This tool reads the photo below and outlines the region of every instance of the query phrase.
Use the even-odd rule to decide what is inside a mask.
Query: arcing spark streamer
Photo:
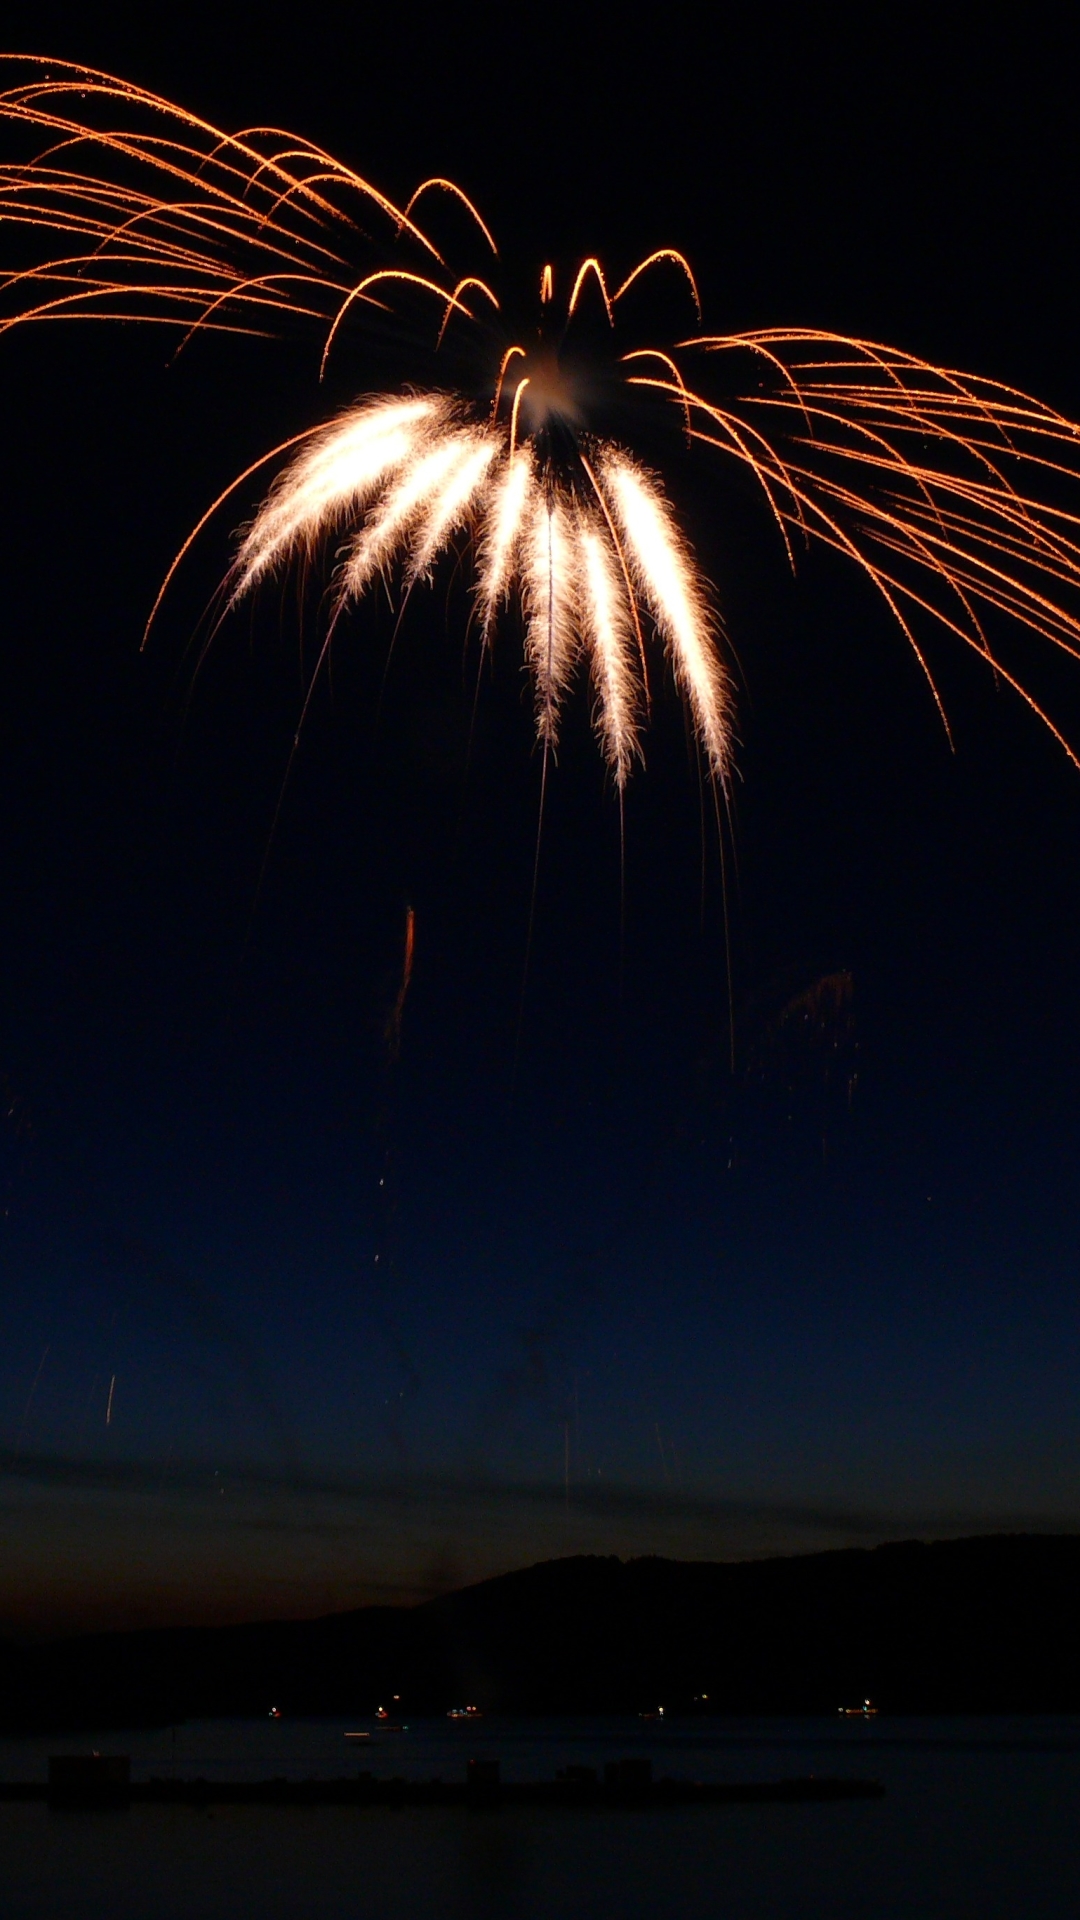
[[[344,609],[395,567],[409,592],[456,541],[467,540],[474,558],[477,618],[486,645],[507,602],[520,603],[539,734],[547,754],[580,659],[589,661],[600,744],[620,791],[640,750],[648,699],[646,629],[662,638],[710,775],[723,784],[731,759],[730,690],[709,593],[659,480],[627,443],[659,409],[690,443],[749,470],[792,562],[798,545],[817,540],[855,562],[888,606],[937,695],[924,636],[942,628],[978,652],[1042,719],[1077,766],[1080,761],[1039,702],[1001,657],[995,635],[1003,616],[1075,659],[1080,656],[1080,516],[1070,490],[1080,475],[1080,428],[1041,403],[1002,384],[938,367],[890,347],[823,331],[775,328],[729,335],[705,334],[691,266],[672,248],[650,254],[612,287],[598,258],[584,260],[560,301],[552,268],[544,266],[529,324],[512,329],[498,285],[496,243],[468,198],[448,180],[426,180],[402,208],[315,145],[271,128],[227,135],[154,95],[86,67],[12,57],[0,114],[28,150],[0,168],[0,222],[21,229],[40,257],[0,280],[0,329],[30,320],[134,318],[179,328],[182,343],[204,328],[263,335],[299,322],[322,326],[321,372],[363,318],[383,327],[417,300],[432,306],[432,343],[445,354],[465,336],[473,343],[469,378],[382,390],[276,448],[226,488],[185,544],[164,585],[208,518],[262,467],[290,455],[241,541],[224,592],[230,604],[285,565],[333,538],[341,550],[323,655]],[[647,279],[667,272],[698,326],[666,346],[628,345],[622,336]],[[465,215],[483,270],[452,275],[417,211],[443,200]]]

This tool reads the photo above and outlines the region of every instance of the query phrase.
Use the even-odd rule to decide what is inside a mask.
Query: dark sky
[[[411,608],[379,701],[391,619],[358,612],[310,716],[269,844],[304,683],[297,622],[268,599],[226,623],[197,679],[189,640],[229,557],[228,522],[199,544],[145,654],[141,628],[172,554],[214,493],[264,449],[319,416],[315,342],[201,344],[172,368],[160,333],[71,327],[0,339],[4,432],[0,670],[0,1469],[0,1622],[22,1633],[73,1624],[303,1612],[409,1595],[568,1550],[726,1555],[1080,1519],[1077,1147],[1080,777],[1021,705],[942,641],[933,653],[956,736],[951,754],[916,665],[869,595],[832,563],[810,559],[792,583],[770,530],[699,461],[680,475],[680,502],[718,595],[741,675],[730,912],[734,1069],[716,832],[702,845],[699,784],[669,683],[626,806],[626,892],[620,893],[619,815],[577,696],[547,800],[529,978],[522,998],[540,770],[512,634],[472,715],[476,654],[463,655],[464,597],[445,582]],[[863,334],[1016,383],[1080,418],[1074,230],[1080,171],[1069,46],[1034,10],[978,36],[903,6],[850,23],[842,12],[668,8],[646,32],[619,10],[418,11],[404,4],[373,25],[363,9],[300,11],[288,32],[230,5],[135,18],[38,6],[7,26],[8,46],[86,60],[153,87],[221,124],[294,126],[401,197],[425,174],[451,174],[477,198],[524,277],[595,250],[620,268],[665,241],[692,255],[716,329],[794,322]],[[1080,673],[1052,675],[1031,650],[1031,678],[1080,741]],[[417,954],[396,1065],[384,1046],[411,905]]]

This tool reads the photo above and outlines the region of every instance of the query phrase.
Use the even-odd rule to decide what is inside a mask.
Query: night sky
[[[829,558],[805,558],[793,582],[768,520],[703,457],[684,460],[671,486],[720,603],[740,679],[729,901],[734,1067],[719,855],[669,674],[626,803],[623,889],[618,809],[577,690],[546,799],[531,957],[524,977],[541,770],[513,628],[478,689],[465,588],[448,567],[410,607],[383,682],[394,615],[384,604],[356,611],[311,709],[272,833],[314,641],[287,592],[227,620],[197,675],[192,638],[255,491],[198,544],[144,654],[141,629],[173,553],[216,492],[260,453],[323,414],[318,340],[199,342],[173,366],[163,330],[73,326],[0,339],[4,431],[0,669],[0,1631],[301,1613],[409,1597],[569,1551],[732,1556],[1080,1521],[1080,1318],[1078,1308],[1080,777],[1027,709],[943,637],[932,650],[956,739],[951,752],[918,667],[869,591]],[[759,27],[674,7],[646,34],[616,10],[421,13],[404,4],[377,21],[309,8],[280,39],[254,7],[185,8],[167,23],[37,6],[6,27],[8,46],[91,62],[159,90],[227,128],[267,122],[300,130],[401,198],[426,174],[450,174],[475,196],[524,282],[596,250],[618,270],[665,242],[692,256],[714,329],[797,322],[861,334],[1017,384],[1080,419],[1075,240],[1080,168],[1070,51],[1035,9],[1008,33],[982,17],[979,40],[904,6],[855,31],[838,12],[763,10]],[[1074,744],[1080,740],[1080,668],[1052,670],[1033,643],[1013,653]],[[411,906],[417,946],[396,1061],[386,1041]],[[376,383],[358,342],[333,404]]]

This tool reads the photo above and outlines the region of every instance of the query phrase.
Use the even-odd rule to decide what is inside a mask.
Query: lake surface
[[[336,1777],[365,1768],[381,1776],[462,1778],[469,1757],[498,1757],[505,1779],[552,1778],[557,1768],[644,1753],[655,1773],[707,1780],[773,1779],[812,1774],[879,1778],[888,1790],[884,1801],[820,1805],[571,1810],[136,1808],[116,1813],[59,1813],[40,1805],[0,1805],[0,1912],[6,1920],[368,1920],[603,1920],[892,1920],[1075,1920],[1080,1911],[1080,1717],[1030,1719],[756,1720],[415,1721],[393,1734],[362,1720],[192,1723],[159,1732],[0,1741],[0,1778],[43,1779],[49,1752],[129,1752],[134,1777]],[[370,1730],[364,1743],[346,1742],[345,1730]]]

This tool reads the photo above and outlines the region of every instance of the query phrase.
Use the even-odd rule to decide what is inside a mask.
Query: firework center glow
[[[530,433],[540,432],[553,418],[574,429],[584,424],[584,411],[579,381],[574,378],[561,363],[554,348],[542,348],[525,359],[523,371],[529,383],[522,396],[521,415],[523,427]]]

